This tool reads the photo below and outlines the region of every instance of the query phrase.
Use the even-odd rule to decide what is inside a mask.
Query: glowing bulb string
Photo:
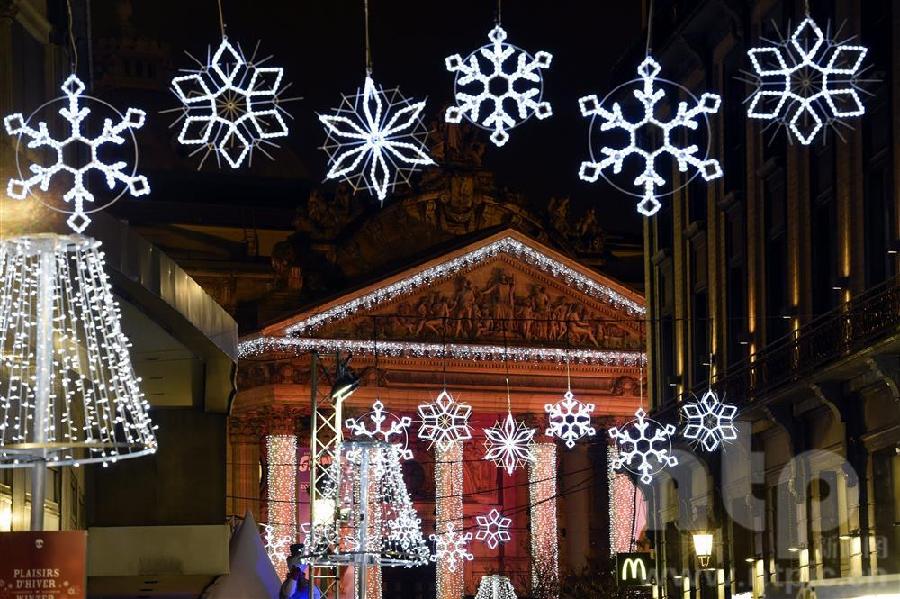
[[[219,23],[221,34],[223,39],[227,37],[225,32],[226,26],[224,20],[223,10],[222,5],[222,0],[217,0],[218,12]]]

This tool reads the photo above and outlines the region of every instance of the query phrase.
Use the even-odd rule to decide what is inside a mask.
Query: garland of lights
[[[239,168],[246,162],[252,162],[252,153],[255,148],[272,158],[263,146],[278,147],[271,139],[286,137],[289,131],[284,117],[290,115],[282,108],[280,96],[288,87],[282,85],[283,68],[263,66],[270,57],[257,60],[255,50],[248,60],[238,44],[232,44],[224,34],[220,46],[205,63],[188,54],[199,65],[200,69],[181,69],[185,74],[173,78],[170,88],[183,105],[176,110],[181,113],[172,126],[182,124],[177,138],[179,143],[197,147],[189,156],[205,151],[197,168],[202,167],[210,153],[214,153],[220,166],[220,156],[232,168]]]
[[[489,137],[497,147],[501,147],[509,140],[508,130],[527,120],[533,115],[542,120],[552,115],[551,103],[542,100],[543,81],[539,70],[549,68],[553,55],[542,50],[533,55],[507,42],[507,32],[498,24],[488,34],[490,42],[469,54],[465,60],[458,54],[454,54],[444,60],[447,70],[456,74],[454,81],[454,98],[457,104],[446,109],[445,120],[449,123],[460,123],[464,117],[477,126],[494,132]],[[515,111],[512,115],[505,106],[505,102],[515,106]],[[492,90],[492,84],[501,86],[500,94]],[[483,71],[483,66],[490,70]]]
[[[414,274],[343,303],[307,317],[285,328],[285,333],[289,335],[308,334],[326,324],[398,299],[422,287],[436,284],[451,279],[457,275],[496,257],[499,253],[505,253],[535,267],[554,278],[560,279],[569,287],[637,316],[643,316],[646,310],[644,306],[614,290],[512,237],[505,237],[482,247],[420,271]]]
[[[618,452],[615,446],[608,446],[607,467],[609,502],[609,518],[610,552],[614,555],[618,553],[627,553],[633,550],[635,537],[640,535],[641,528],[638,524],[644,519],[643,506],[643,494],[640,488],[635,485],[629,475],[617,471],[614,467]]]
[[[266,528],[266,543],[268,552],[277,573],[282,580],[286,577],[288,569],[286,560],[289,554],[289,546],[296,542],[297,531],[296,520],[297,488],[296,480],[297,464],[297,437],[293,435],[266,435],[267,478],[267,511],[269,524]]]
[[[548,427],[545,431],[545,436],[554,436],[562,440],[569,449],[573,448],[578,440],[586,436],[593,436],[597,432],[591,424],[591,416],[595,407],[592,403],[585,404],[574,398],[570,388],[564,395],[562,399],[552,404],[545,404],[544,409],[548,416]]]
[[[622,191],[643,198],[637,206],[638,212],[646,216],[655,214],[661,205],[657,198],[665,194],[659,189],[668,182],[657,170],[655,163],[658,157],[669,154],[677,163],[679,171],[686,172],[691,166],[695,171],[688,181],[699,174],[707,181],[722,177],[723,171],[718,161],[698,153],[699,148],[693,144],[686,147],[676,146],[679,130],[696,130],[700,125],[698,117],[703,117],[708,142],[711,138],[706,115],[718,112],[722,100],[717,94],[705,93],[698,99],[688,90],[679,84],[658,77],[662,66],[648,55],[637,69],[639,77],[617,87],[601,101],[595,94],[583,97],[578,101],[582,115],[591,118],[589,141],[590,160],[582,162],[579,172],[580,179],[594,183],[601,176]],[[642,194],[636,194],[619,187],[608,178],[605,169],[612,167],[613,174],[620,174],[626,158],[634,156],[643,161],[643,172],[634,179],[633,186],[643,189]],[[642,119],[632,122],[627,120],[621,105],[615,101],[610,108],[605,107],[611,96],[621,89],[638,83],[643,86],[633,89],[633,95],[641,104],[643,111]],[[660,84],[675,88],[694,101],[690,109],[687,102],[679,101],[676,114],[668,121],[660,120],[657,104],[668,95]],[[594,140],[602,138],[601,133],[618,130],[627,134],[628,144],[621,148],[599,147],[599,152],[595,152]],[[651,140],[662,138],[652,149],[643,149],[638,143],[645,137]],[[645,131],[651,131],[649,135],[643,136]]]
[[[536,599],[556,599],[559,595],[559,570],[556,498],[557,494],[556,480],[557,472],[556,445],[552,443],[537,443],[534,448],[536,460],[529,469],[530,529],[532,564],[532,596]]]
[[[788,39],[778,41],[766,40],[770,46],[749,49],[748,53],[753,69],[750,82],[756,86],[750,97],[747,112],[749,118],[769,121],[786,127],[789,139],[797,139],[803,145],[810,145],[826,125],[836,129],[845,118],[861,116],[866,112],[859,95],[863,62],[868,52],[866,47],[837,41],[832,38],[829,24],[827,37],[808,13]]]
[[[327,141],[321,148],[328,154],[329,168],[326,179],[343,179],[356,190],[366,189],[383,202],[390,190],[400,183],[409,184],[411,174],[420,166],[435,164],[426,151],[427,129],[422,119],[425,101],[413,102],[402,95],[398,88],[385,90],[377,86],[368,74],[361,89],[352,94],[345,94],[340,105],[330,114],[319,115],[319,119],[326,129]]]
[[[738,409],[735,405],[721,402],[713,390],[709,388],[699,401],[689,402],[682,405],[682,411],[687,423],[682,433],[685,438],[697,442],[706,452],[712,452],[719,448],[720,444],[737,439],[737,432],[733,422]]]
[[[16,161],[19,177],[23,177],[19,156],[20,145],[23,137],[28,139],[28,149],[47,148],[56,159],[49,167],[34,163],[28,165],[32,176],[25,178],[10,178],[6,191],[13,199],[24,199],[36,185],[41,191],[48,192],[52,178],[61,173],[70,173],[72,180],[71,186],[61,198],[72,207],[57,208],[51,205],[51,209],[70,214],[67,223],[73,231],[81,233],[91,221],[88,214],[109,205],[126,192],[135,197],[149,194],[150,188],[146,176],[136,175],[138,150],[133,131],[143,126],[147,114],[142,110],[129,107],[124,115],[105,102],[84,94],[85,84],[72,73],[61,86],[64,96],[45,103],[26,118],[19,112],[4,117],[4,125],[8,134],[17,136]],[[85,210],[85,203],[95,203],[95,196],[87,186],[86,178],[92,170],[102,173],[108,188],[112,191],[119,182],[125,187],[116,198],[99,208]],[[39,122],[36,129],[30,124],[40,110],[57,103],[64,103],[58,112],[69,125],[70,132],[61,139],[53,138],[46,122]],[[126,140],[126,132],[130,138],[134,149],[134,165],[130,174],[126,172],[127,162],[119,161],[108,164],[99,157],[103,147],[109,144],[121,146]],[[110,118],[104,119],[101,132],[93,138],[81,130],[92,110],[91,106],[111,110],[120,120],[114,124]],[[90,160],[80,165],[73,161],[78,157],[68,150],[81,145],[88,146]]]
[[[618,453],[613,462],[614,469],[619,470],[623,468],[640,477],[641,482],[647,484],[651,482],[653,476],[664,469],[678,464],[678,458],[671,454],[671,440],[676,428],[670,424],[662,425],[647,417],[643,409],[639,407],[635,414],[635,418],[621,427],[614,427],[609,430],[610,437],[615,440]]]
[[[410,416],[398,417],[391,413],[385,411],[381,399],[376,399],[372,407],[372,411],[359,419],[349,418],[345,421],[345,425],[353,436],[379,440],[386,442],[397,448],[402,459],[409,460],[413,458],[413,452],[408,446],[408,430],[412,422]],[[364,419],[367,415],[373,424],[373,429],[367,428]],[[389,417],[391,418],[390,426],[386,429],[382,426]],[[394,438],[399,438],[399,441],[394,441]]]
[[[475,535],[475,539],[483,542],[492,550],[497,548],[500,543],[505,543],[511,541],[511,536],[509,530],[512,521],[511,518],[502,516],[499,511],[495,509],[491,509],[487,515],[480,515],[476,516],[476,521],[478,528]]]
[[[475,599],[518,599],[514,588],[508,577],[494,574],[490,575],[482,576]]]
[[[498,421],[494,426],[484,429],[486,453],[484,459],[494,462],[498,467],[505,469],[508,475],[512,476],[515,469],[527,465],[535,460],[531,448],[536,430],[526,426],[524,422],[514,420],[510,411],[502,423]]]
[[[446,535],[456,538],[462,533],[463,517],[463,470],[462,461],[463,457],[462,444],[457,441],[444,448],[436,447],[435,464],[435,515],[436,519],[435,532],[431,539],[437,543],[437,539]],[[471,555],[463,545],[462,550],[451,553],[444,551],[436,553],[433,558],[436,563],[436,599],[459,599],[463,595],[464,577],[455,573],[462,560],[471,559]],[[443,541],[438,549],[454,546],[458,547],[458,543]]]
[[[468,420],[471,414],[471,405],[458,403],[445,388],[432,403],[418,405],[418,412],[423,422],[417,434],[420,439],[428,440],[440,449],[446,449],[456,442],[472,439],[471,429],[468,424]]]
[[[149,405],[142,393],[129,356],[130,343],[121,327],[121,310],[113,295],[99,242],[79,236],[42,235],[10,239],[0,242],[0,385],[0,467],[30,466],[31,460],[46,461],[51,467],[99,462],[103,464],[154,453],[158,445],[149,415]]]

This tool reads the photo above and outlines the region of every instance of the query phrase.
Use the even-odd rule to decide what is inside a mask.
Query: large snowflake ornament
[[[409,183],[411,174],[420,166],[435,164],[426,151],[427,130],[422,119],[425,101],[414,102],[401,95],[398,88],[386,90],[377,87],[371,77],[367,76],[362,90],[350,95],[344,95],[340,106],[331,114],[320,114],[319,119],[326,129],[327,139],[322,148],[329,155],[329,169],[326,179],[345,179],[355,190],[366,189],[383,201],[391,189],[400,183]]]
[[[569,449],[573,448],[577,441],[583,437],[595,435],[596,431],[591,425],[591,415],[595,407],[593,403],[585,404],[575,398],[570,389],[566,391],[562,400],[552,404],[545,404],[544,409],[548,416],[549,426],[544,433],[548,436],[555,436],[564,442]]]
[[[480,515],[476,516],[476,521],[478,528],[475,535],[475,539],[483,542],[491,549],[496,549],[500,543],[504,543],[510,541],[511,537],[509,530],[511,523],[511,518],[502,516],[499,511],[495,509],[491,509],[487,515]]]
[[[288,86],[282,85],[283,68],[263,66],[271,57],[257,59],[255,50],[248,60],[238,44],[233,44],[224,36],[215,53],[204,62],[190,56],[200,67],[195,69],[181,69],[186,74],[175,77],[171,83],[171,88],[183,105],[175,110],[182,113],[172,126],[182,125],[177,140],[187,146],[198,146],[189,156],[203,152],[198,168],[202,168],[207,157],[213,152],[221,165],[220,156],[232,168],[238,168],[252,160],[252,151],[257,149],[271,158],[265,147],[278,147],[272,139],[287,137],[288,128],[284,118],[290,116],[281,106],[281,96]]]
[[[633,185],[643,191],[639,194],[617,187],[625,192],[642,198],[636,209],[642,214],[648,216],[655,214],[660,208],[659,196],[671,194],[673,190],[665,191],[666,180],[657,169],[656,160],[667,155],[676,161],[679,171],[686,172],[691,166],[695,171],[690,178],[699,175],[708,181],[722,176],[723,172],[718,160],[710,158],[695,143],[683,147],[677,146],[679,134],[685,130],[697,130],[703,124],[707,129],[707,140],[709,140],[707,115],[718,111],[721,104],[721,96],[704,92],[699,99],[683,86],[659,77],[661,66],[649,55],[637,68],[638,78],[619,86],[602,100],[595,95],[583,96],[579,101],[582,116],[591,118],[589,147],[591,159],[580,164],[579,177],[586,181],[595,183],[601,175],[612,184],[604,170],[612,167],[613,174],[621,173],[625,160],[633,155],[643,162],[643,171],[633,180]],[[634,122],[627,120],[620,102],[614,102],[610,108],[606,106],[610,97],[622,88],[637,83],[642,85],[633,89],[633,95],[641,105],[642,117]],[[668,96],[663,85],[680,90],[692,99],[693,105],[680,100],[673,116],[668,120],[661,120],[659,102]],[[593,141],[595,136],[600,139],[602,133],[617,130],[626,134],[627,145],[615,149],[602,145],[596,154]],[[651,147],[641,147],[642,143]]]
[[[682,433],[685,438],[698,442],[708,452],[716,451],[720,444],[737,438],[736,428],[733,423],[737,410],[735,405],[723,403],[718,398],[713,390],[709,389],[698,402],[685,403],[682,407],[683,414],[687,420],[687,424]]]
[[[535,458],[531,449],[536,430],[527,427],[524,422],[514,420],[512,415],[509,411],[502,423],[498,421],[493,427],[484,429],[486,451],[484,459],[492,461],[499,467],[504,468],[511,476],[515,469],[534,462]]]
[[[454,97],[457,105],[448,107],[445,113],[445,121],[451,123],[460,123],[464,117],[477,126],[493,131],[489,139],[500,148],[509,140],[508,130],[525,121],[533,115],[542,120],[552,115],[551,103],[542,100],[543,92],[543,80],[539,70],[549,68],[552,58],[550,53],[541,50],[534,55],[506,42],[507,33],[498,23],[489,34],[490,43],[472,52],[465,60],[457,53],[445,59],[446,69],[456,74],[454,85]]]
[[[272,564],[278,567],[279,564],[283,564],[290,554],[290,545],[293,541],[289,536],[277,534],[275,525],[263,524],[263,533],[265,548],[267,554]]]
[[[447,449],[453,442],[471,439],[471,430],[468,424],[468,420],[471,413],[471,406],[467,404],[457,403],[447,390],[443,390],[432,403],[418,405],[418,412],[422,420],[422,425],[419,430],[418,437],[430,441],[441,449]]]
[[[400,417],[385,411],[384,404],[377,398],[372,407],[372,411],[359,419],[349,418],[345,421],[345,425],[353,436],[362,437],[384,441],[396,447],[401,458],[405,460],[411,460],[414,454],[408,447],[408,429],[411,425],[411,418],[406,416]],[[365,421],[366,416],[373,424],[372,428],[367,427]],[[386,429],[383,424],[390,418],[390,424]]]
[[[835,41],[831,35],[829,24],[827,36],[819,27],[809,15],[794,30],[789,40],[765,40],[770,46],[750,49],[748,53],[753,69],[750,82],[756,87],[749,99],[747,114],[751,118],[771,121],[787,127],[789,138],[796,139],[803,145],[810,145],[826,125],[834,127],[846,118],[861,116],[865,111],[859,95],[863,62],[868,51],[866,47]]]
[[[468,551],[468,545],[471,541],[473,537],[472,532],[462,532],[454,530],[448,530],[442,533],[430,535],[430,539],[435,542],[435,553],[432,557],[432,561],[440,561],[446,564],[447,569],[451,572],[455,572],[461,566],[464,561],[471,561],[474,555]]]
[[[73,184],[63,196],[63,201],[72,206],[64,209],[52,208],[70,214],[67,223],[75,231],[81,234],[91,221],[88,214],[99,209],[86,210],[85,203],[93,203],[96,197],[88,188],[86,178],[92,171],[101,172],[109,189],[113,190],[118,182],[124,184],[125,188],[116,199],[127,191],[134,197],[149,194],[150,188],[146,177],[136,174],[137,148],[132,131],[143,126],[146,115],[143,110],[128,108],[124,116],[106,102],[83,94],[86,85],[74,74],[68,77],[60,88],[65,95],[41,106],[26,119],[21,112],[5,116],[4,125],[8,134],[28,139],[28,149],[48,148],[54,162],[48,166],[33,163],[29,165],[30,177],[12,178],[8,181],[7,194],[14,199],[24,199],[36,185],[42,191],[48,191],[52,178],[61,173],[70,173]],[[53,137],[46,122],[40,122],[36,129],[29,123],[41,109],[57,102],[65,102],[58,112],[71,127],[66,137],[58,138]],[[126,131],[134,145],[135,163],[130,173],[126,172],[127,162],[119,161],[108,164],[99,156],[105,144],[122,145],[126,140]],[[82,129],[92,109],[82,104],[86,100],[115,112],[120,120],[114,124],[110,118],[104,119],[101,132],[92,138]],[[86,155],[82,161],[75,152],[79,151]],[[18,162],[18,144],[16,157]]]
[[[678,465],[678,459],[670,454],[672,436],[675,432],[675,427],[670,424],[664,426],[647,417],[642,407],[635,412],[635,418],[621,427],[614,427],[609,430],[610,437],[615,440],[618,453],[613,462],[613,469],[618,470],[623,468],[640,477],[641,482],[648,484],[654,475],[668,466]]]

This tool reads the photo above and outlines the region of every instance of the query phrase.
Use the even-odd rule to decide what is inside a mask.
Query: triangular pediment
[[[644,313],[643,298],[632,290],[517,232],[509,230],[491,236],[309,309],[268,327],[261,333],[265,336],[371,340],[437,343],[499,344],[633,350],[640,349],[640,328]]]

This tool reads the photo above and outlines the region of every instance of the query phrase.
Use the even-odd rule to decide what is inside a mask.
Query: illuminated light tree
[[[514,588],[508,577],[494,574],[494,575],[483,576],[480,581],[478,590],[474,599],[518,599]]]

